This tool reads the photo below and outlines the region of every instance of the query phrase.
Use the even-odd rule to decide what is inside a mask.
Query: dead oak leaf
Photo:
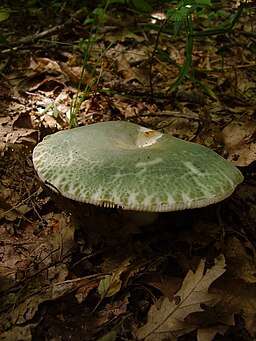
[[[218,333],[222,335],[223,335],[226,333],[230,326],[229,325],[225,325],[219,324],[217,325],[212,327],[204,328],[200,328],[197,333],[197,341],[212,341],[216,335]]]
[[[246,121],[240,124],[234,123],[228,124],[222,131],[223,140],[225,144],[225,150],[228,154],[228,160],[237,166],[244,167],[249,165],[256,160],[256,144],[255,139],[256,127],[256,123],[251,120]]]
[[[252,283],[256,284],[256,251],[253,245],[250,241],[246,241],[241,242],[236,236],[231,236],[227,238],[225,248],[225,257],[228,265],[227,276],[234,277],[242,279],[247,283]]]
[[[220,299],[220,295],[216,293],[209,293],[208,290],[212,283],[225,272],[225,260],[223,255],[215,263],[215,265],[204,273],[205,265],[205,260],[201,260],[195,273],[191,269],[187,274],[179,290],[171,302],[166,296],[163,300],[159,309],[156,308],[156,305],[152,306],[148,315],[148,322],[142,327],[137,330],[136,335],[139,339],[149,341],[158,340],[160,341],[165,339],[172,340],[176,340],[178,336],[183,335],[196,329],[196,325],[190,324],[184,320],[190,313],[203,311],[201,305],[214,306]]]
[[[244,279],[237,277],[223,277],[214,282],[214,287],[217,292],[221,293],[222,298],[217,306],[219,313],[224,312],[228,313],[230,317],[236,314],[240,314],[244,320],[246,330],[254,337],[256,334],[256,287],[255,283],[248,283],[244,281]]]
[[[140,71],[134,67],[130,66],[130,63],[129,63],[123,53],[117,58],[117,72],[120,76],[121,75],[125,82],[126,83],[133,80],[137,80],[139,83],[144,84],[147,79],[147,75]]]

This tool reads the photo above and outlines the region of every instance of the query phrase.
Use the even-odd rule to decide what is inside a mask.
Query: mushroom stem
[[[121,214],[124,218],[129,220],[133,222],[138,226],[146,226],[151,224],[156,221],[158,217],[158,213],[156,212],[135,211],[131,210],[128,211],[124,210],[120,210]]]

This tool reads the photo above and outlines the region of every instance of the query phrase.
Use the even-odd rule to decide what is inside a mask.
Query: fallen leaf
[[[32,335],[31,330],[33,330],[36,326],[36,324],[29,324],[31,325],[21,326],[15,326],[8,330],[2,333],[1,332],[0,339],[2,341],[24,341],[24,340],[28,341],[32,340]]]
[[[78,303],[80,304],[85,301],[85,300],[91,291],[92,290],[97,288],[99,284],[99,280],[96,278],[89,282],[84,285],[83,285],[79,287],[75,296],[77,300]]]
[[[223,277],[214,282],[214,287],[215,291],[221,293],[222,299],[218,304],[218,308],[219,312],[224,312],[228,310],[229,315],[241,314],[241,315],[244,320],[246,330],[254,337],[256,334],[256,287],[255,283],[247,283],[242,279],[238,277]]]
[[[10,14],[9,10],[6,8],[1,8],[0,11],[0,22],[1,22],[9,18]]]
[[[11,322],[14,324],[21,324],[32,319],[38,310],[41,303],[48,301],[53,301],[76,290],[80,287],[89,285],[91,287],[92,282],[96,284],[97,279],[97,275],[87,276],[88,277],[79,278],[71,280],[61,281],[47,285],[39,290],[35,289],[28,293],[28,297],[13,310],[11,316]],[[62,266],[62,272],[66,269]]]
[[[256,144],[255,140],[256,126],[256,122],[248,120],[240,125],[236,123],[230,123],[224,128],[222,132],[223,140],[225,144],[225,150],[228,154],[228,160],[237,166],[243,167],[249,165],[256,160]]]
[[[130,66],[130,65],[126,58],[122,53],[117,59],[117,71],[123,78],[126,83],[132,80],[136,80],[142,84],[144,84],[146,80],[146,75],[141,72],[140,72],[135,68]]]
[[[256,252],[253,246],[249,241],[245,242],[241,242],[238,238],[234,236],[230,236],[226,241],[225,257],[228,265],[227,275],[231,277],[235,277],[243,279],[246,283],[256,283],[256,266],[255,262],[256,256]]]
[[[184,280],[180,289],[176,294],[173,300],[171,301],[166,297],[163,298],[161,305],[159,309],[156,308],[156,305],[152,306],[148,315],[148,322],[142,327],[137,330],[136,335],[139,339],[144,339],[148,341],[158,340],[159,341],[166,339],[171,340],[176,340],[178,337],[196,329],[197,325],[192,325],[185,321],[186,316],[194,312],[198,312],[203,311],[201,305],[214,306],[220,299],[220,295],[216,293],[209,293],[208,290],[210,285],[225,272],[225,261],[224,256],[220,256],[220,257],[212,268],[207,270],[204,275],[205,264],[205,260],[201,260],[195,273],[193,273],[190,269]]]
[[[120,277],[124,271],[126,271],[129,265],[130,265],[130,261],[129,260],[125,260],[116,270],[114,270],[112,275],[107,275],[100,281],[98,289],[98,292],[101,297],[102,298],[106,297],[110,297],[114,295],[121,289],[122,283]]]
[[[60,214],[56,214],[53,220],[53,225],[52,229],[53,229],[52,233],[47,236],[48,240],[52,250],[51,256],[52,260],[59,262],[60,261],[67,261],[71,255],[71,251],[74,243],[74,227],[66,216]]]
[[[220,325],[215,326],[206,328],[200,328],[197,333],[197,341],[212,341],[216,335],[218,333],[222,335],[224,335],[227,330],[228,330],[230,326],[220,324]]]
[[[116,333],[115,331],[111,331],[109,332],[105,335],[96,341],[115,341],[116,337]]]

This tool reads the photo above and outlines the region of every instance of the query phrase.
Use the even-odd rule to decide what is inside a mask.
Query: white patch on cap
[[[187,193],[182,193],[182,198],[184,202],[184,203],[188,203],[194,200],[192,199],[191,198]]]
[[[138,135],[137,142],[138,147],[142,148],[150,146],[156,143],[157,140],[162,137],[163,134],[153,130],[142,127],[140,127]]]
[[[128,204],[126,205],[133,207],[138,204],[136,197],[137,196],[136,193],[130,193],[128,200]]]
[[[183,162],[186,167],[193,173],[195,174],[199,174],[201,173],[200,170],[199,170],[195,167],[193,163],[188,161],[189,162]]]
[[[101,200],[102,193],[102,189],[98,189],[95,193],[92,194],[91,199],[92,201],[96,202]]]
[[[174,200],[173,196],[169,194],[168,197],[167,202],[168,200],[168,205],[172,206],[173,205],[174,205],[176,201]]]
[[[150,166],[161,163],[164,160],[161,158],[158,158],[144,162],[139,162],[135,164],[135,167],[138,168],[142,168],[144,169],[148,167],[149,166]]]

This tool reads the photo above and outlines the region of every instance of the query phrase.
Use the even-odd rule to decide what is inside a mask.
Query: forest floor
[[[178,75],[185,56],[185,38],[154,30],[153,24],[161,26],[162,21],[123,5],[113,4],[107,12],[91,46],[90,57],[85,67],[79,93],[77,86],[81,77],[83,61],[90,36],[89,18],[94,18],[91,9],[81,9],[78,4],[71,9],[63,5],[57,8],[37,2],[8,3],[10,17],[1,22],[0,59],[1,76],[0,153],[0,340],[73,341],[110,340],[256,340],[256,180],[255,176],[256,146],[256,124],[255,7],[249,6],[234,27],[227,33],[195,38],[193,50],[193,69],[180,85],[166,93]],[[112,120],[126,120],[204,145],[222,155],[241,170],[245,179],[232,196],[219,204],[200,209],[161,214],[154,224],[140,228],[132,222],[121,220],[116,210],[94,209],[52,199],[40,186],[32,164],[32,150],[46,135],[69,128],[70,107],[76,97],[80,100],[84,94],[77,117],[78,126]],[[221,18],[217,21],[202,15],[196,22],[196,28],[200,30],[220,24]],[[239,10],[228,3],[220,8],[230,14]],[[153,9],[154,15],[161,10]]]

